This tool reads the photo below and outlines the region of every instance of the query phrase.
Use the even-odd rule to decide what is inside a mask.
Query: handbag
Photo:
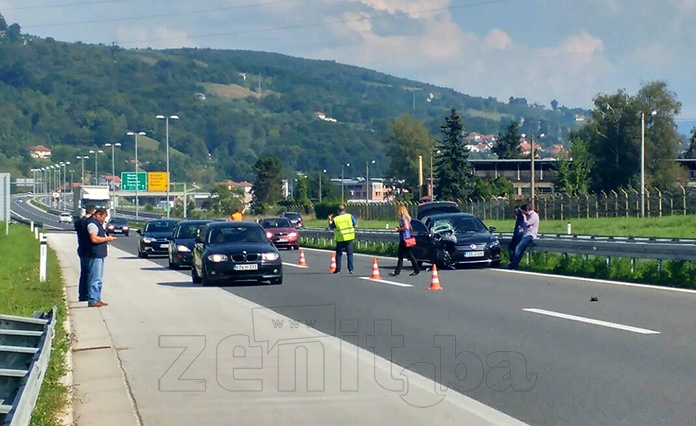
[[[415,237],[410,237],[405,239],[404,238],[404,243],[407,248],[408,248],[412,247],[416,245],[416,241]]]

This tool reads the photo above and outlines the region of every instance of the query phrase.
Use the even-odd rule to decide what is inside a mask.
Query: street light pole
[[[341,180],[342,204],[345,204],[344,187],[344,167],[349,167],[350,165],[350,163],[348,163],[344,166],[345,165],[341,165]]]
[[[76,158],[80,160],[81,160],[81,178],[80,182],[82,186],[84,186],[85,170],[84,161],[90,157],[86,156],[77,156]]]
[[[641,188],[640,192],[641,198],[641,217],[645,217],[645,113],[641,111]],[[653,117],[658,113],[654,110],[650,112]]]
[[[369,164],[375,164],[375,160],[370,161],[372,162],[366,162],[366,200],[369,204],[371,188],[369,181]]]
[[[138,173],[138,134],[143,136],[147,134],[144,132],[135,132],[129,131],[126,135],[134,136],[135,148],[135,175],[136,179],[135,188],[135,196],[136,218],[136,222],[140,221],[139,220],[139,199],[138,188],[139,184]]]
[[[531,203],[532,209],[536,209],[535,202],[535,147],[534,134],[531,137],[531,176],[530,185]]]
[[[170,216],[170,174],[169,151],[169,119],[173,119],[178,120],[179,116],[173,115],[166,117],[162,115],[157,115],[156,118],[165,120],[166,132],[166,180],[167,178],[166,202],[167,210],[166,208],[167,218],[171,217]]]
[[[119,147],[122,145],[119,143],[110,144],[112,143],[106,143],[104,147],[111,147],[112,153],[112,168],[111,183],[112,189],[111,187],[112,195],[112,208],[114,216],[116,215],[116,202],[115,173],[115,147]]]
[[[323,173],[326,173],[326,170],[323,170],[323,171],[319,173],[319,193],[318,195],[319,199],[319,203],[323,202],[322,201],[322,183]]]

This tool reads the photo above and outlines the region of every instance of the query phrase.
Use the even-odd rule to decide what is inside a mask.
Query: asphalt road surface
[[[299,268],[299,252],[282,252],[286,282],[281,286],[229,286],[225,290],[298,321],[366,348],[404,368],[408,368],[530,425],[693,425],[696,418],[696,371],[693,367],[696,351],[693,336],[696,318],[693,312],[695,293],[501,270],[475,269],[438,272],[443,291],[427,291],[432,277],[428,271],[411,278],[407,266],[400,277],[388,277],[396,259],[378,258],[383,282],[370,281],[373,257],[356,255],[356,275],[347,275],[345,264],[341,275],[328,274],[330,253],[318,250],[305,250],[308,268]],[[135,255],[137,251],[138,234],[119,238],[113,245]],[[31,207],[13,205],[21,215],[32,217]],[[155,265],[166,268],[167,258],[150,258]],[[190,270],[181,270],[182,282],[190,280]],[[45,214],[34,211],[45,222]]]

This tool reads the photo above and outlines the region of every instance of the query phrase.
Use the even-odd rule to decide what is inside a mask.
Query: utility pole
[[[531,205],[532,209],[536,210],[535,201],[535,144],[534,137],[532,134],[531,139],[531,182],[530,188],[531,198]]]
[[[422,155],[418,155],[418,167],[419,174],[418,178],[419,186],[419,202],[421,201],[422,197],[423,177],[423,166]]]

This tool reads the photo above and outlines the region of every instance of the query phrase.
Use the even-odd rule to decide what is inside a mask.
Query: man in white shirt
[[[533,240],[538,238],[539,220],[539,215],[527,204],[523,204],[520,209],[525,221],[522,223],[523,230],[522,237],[515,250],[514,254],[510,260],[510,263],[505,267],[508,269],[516,269],[525,251],[530,244],[532,244]]]

